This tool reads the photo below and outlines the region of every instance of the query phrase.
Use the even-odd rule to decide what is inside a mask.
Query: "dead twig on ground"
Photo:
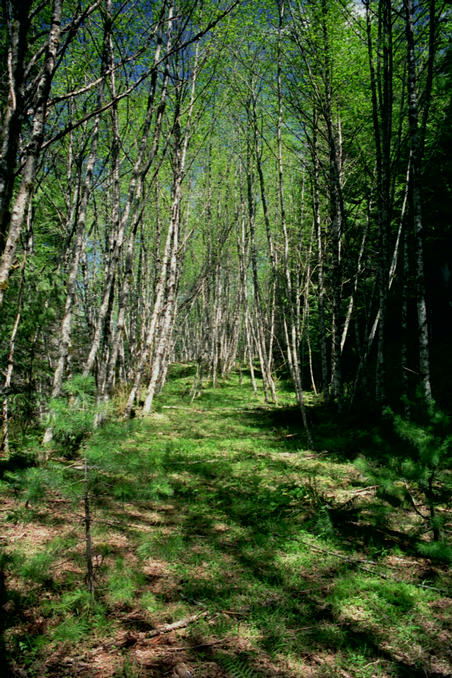
[[[171,632],[185,627],[201,618],[208,616],[209,612],[206,610],[184,618],[178,621],[171,624],[166,624],[156,628],[147,634],[147,637],[150,638],[163,634]]]

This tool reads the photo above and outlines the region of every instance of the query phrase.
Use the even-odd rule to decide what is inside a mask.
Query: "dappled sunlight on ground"
[[[443,594],[448,585],[447,565],[416,556],[412,513],[385,504],[365,474],[344,454],[303,449],[304,433],[292,410],[253,401],[247,388],[240,389],[235,378],[216,390],[209,389],[192,405],[181,400],[180,391],[188,389],[184,379],[171,381],[154,414],[131,425],[108,425],[94,436],[88,451],[92,465],[93,550],[96,592],[94,602],[86,598],[83,519],[81,502],[47,491],[33,504],[24,505],[20,493],[6,494],[4,537],[10,560],[6,585],[14,604],[7,639],[17,675],[40,676],[168,676],[181,661],[199,678],[228,676],[335,677],[448,676],[451,670],[450,599]]]

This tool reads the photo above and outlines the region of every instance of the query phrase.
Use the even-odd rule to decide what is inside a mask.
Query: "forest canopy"
[[[56,1],[41,4],[28,0],[3,4],[2,153],[0,167],[0,273],[2,394],[4,399],[2,447],[20,426],[45,421],[49,398],[61,395],[63,382],[75,374],[94,375],[98,400],[107,403],[118,387],[130,389],[125,412],[129,416],[138,401],[150,412],[155,392],[163,387],[169,363],[196,360],[213,379],[230,371],[238,360],[261,372],[267,400],[276,400],[275,375],[287,371],[303,410],[303,390],[313,390],[343,409],[364,398],[370,407],[399,406],[401,397],[429,402],[444,399],[450,365],[451,295],[451,242],[448,215],[450,163],[450,13],[445,2],[404,0],[292,2],[174,2]]]
[[[450,546],[452,317],[451,146],[451,8],[445,0],[3,0],[0,7],[0,402],[0,490],[6,519],[0,541],[0,610],[0,654],[10,655],[11,665],[0,666],[0,676],[94,675],[94,660],[111,662],[100,676],[143,676],[145,659],[135,673],[125,649],[146,655],[158,675],[192,676],[174,660],[179,651],[197,661],[201,677],[269,675],[320,676],[355,676],[449,675],[446,586]],[[166,635],[187,627],[193,628],[192,645],[155,649]]]

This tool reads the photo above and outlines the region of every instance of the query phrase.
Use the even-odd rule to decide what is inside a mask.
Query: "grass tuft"
[[[127,422],[110,422],[85,441],[91,503],[94,595],[88,594],[85,582],[86,562],[80,452],[69,460],[55,458],[41,466],[28,463],[3,470],[2,489],[6,504],[4,531],[9,540],[3,564],[11,616],[5,635],[6,645],[23,675],[62,676],[67,668],[54,657],[65,656],[74,668],[81,657],[89,668],[102,659],[105,676],[171,675],[179,658],[200,678],[269,676],[382,678],[429,675],[446,676],[452,672],[451,603],[445,592],[451,580],[446,561],[451,551],[445,540],[435,542],[407,498],[407,480],[400,484],[394,471],[378,473],[378,445],[390,448],[387,435],[372,422],[368,432],[348,420],[339,424],[330,409],[313,404],[310,410],[318,452],[306,449],[303,427],[290,393],[281,389],[280,406],[266,404],[261,394],[254,399],[246,373],[241,387],[235,374],[214,389],[206,384],[199,399],[189,401],[194,366],[172,366],[171,377],[151,416]],[[444,531],[451,516],[438,491],[437,511]],[[151,634],[156,627],[183,621],[172,633]],[[425,511],[420,493],[412,495],[421,513]]]

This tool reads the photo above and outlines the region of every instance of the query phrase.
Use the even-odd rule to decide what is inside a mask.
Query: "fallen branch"
[[[158,637],[162,635],[185,627],[197,620],[208,615],[209,611],[203,611],[180,620],[171,624],[166,624],[158,627],[152,630],[148,633],[144,632],[138,632],[138,633],[129,631],[116,638],[101,645],[102,649],[107,650],[113,647],[125,647],[138,644],[142,645],[154,639],[154,643]]]
[[[163,634],[171,632],[185,627],[203,617],[207,616],[210,613],[207,611],[203,611],[190,616],[178,621],[171,624],[166,624],[156,628],[149,633],[146,637],[151,638]]]
[[[340,510],[352,503],[355,498],[360,495],[365,494],[371,491],[378,489],[379,485],[375,485],[373,486],[369,486],[364,488],[360,488],[354,491],[353,492],[350,497],[349,497],[342,503],[335,508],[338,510]]]
[[[313,454],[306,455],[302,455],[300,458],[301,461],[313,459],[316,459],[320,457],[326,456],[331,453],[327,451],[322,451],[324,452],[317,452]]]
[[[0,535],[0,540],[5,540],[10,542],[11,543],[21,539],[26,536],[26,533],[24,531],[23,533],[9,537],[8,535]]]
[[[217,459],[202,459],[189,461],[183,460],[177,460],[170,462],[173,464],[187,465],[200,464],[215,463],[219,462],[224,461],[224,458],[219,458]]]
[[[379,485],[372,485],[374,486],[370,486],[362,488],[357,489],[353,492],[352,497],[352,498],[357,495],[360,494],[368,492],[368,491],[378,489]]]

